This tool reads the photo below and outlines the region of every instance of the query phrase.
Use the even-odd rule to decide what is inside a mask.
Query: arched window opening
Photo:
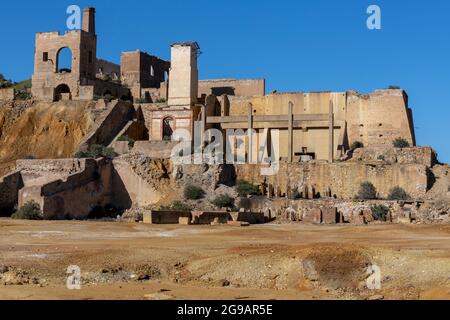
[[[172,138],[173,133],[174,129],[174,119],[171,117],[166,117],[165,119],[164,117],[163,123],[162,134],[163,140],[170,141]]]
[[[70,48],[66,47],[59,49],[57,56],[56,69],[58,73],[71,73],[72,69],[72,52]]]

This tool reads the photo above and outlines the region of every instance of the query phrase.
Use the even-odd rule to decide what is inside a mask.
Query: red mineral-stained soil
[[[284,225],[271,224],[246,227],[226,226],[202,226],[150,225],[134,223],[80,221],[19,221],[0,218],[0,280],[1,284],[0,299],[382,299],[450,299],[450,226],[432,225],[317,226],[296,224]],[[77,265],[81,271],[81,290],[68,290],[66,286],[66,271],[69,265]],[[374,265],[380,268],[381,290],[367,289],[367,268]]]

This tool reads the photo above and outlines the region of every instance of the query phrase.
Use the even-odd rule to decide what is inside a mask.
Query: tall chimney
[[[82,30],[84,31],[95,35],[95,8],[84,8],[83,13],[82,26]]]

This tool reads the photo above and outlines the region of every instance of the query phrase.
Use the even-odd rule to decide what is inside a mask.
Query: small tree
[[[386,221],[387,219],[387,215],[388,215],[390,211],[388,207],[384,205],[375,205],[371,207],[372,215],[376,221]]]
[[[245,197],[249,195],[259,195],[260,193],[258,186],[256,186],[247,181],[243,180],[239,180],[237,183],[236,190],[240,197]]]
[[[358,193],[357,198],[361,200],[372,200],[377,198],[377,192],[375,186],[370,182],[366,181],[366,182],[361,183],[360,188]]]
[[[234,204],[234,199],[230,196],[227,194],[224,194],[217,196],[212,202],[216,207],[221,208],[228,207],[232,207]]]
[[[184,191],[184,195],[185,199],[192,200],[196,200],[200,199],[204,197],[205,193],[203,189],[197,186],[191,185],[189,185],[185,187]]]
[[[185,203],[182,202],[177,200],[177,201],[172,202],[169,206],[162,206],[161,205],[160,210],[175,211],[191,211],[192,209],[190,206]]]
[[[390,89],[401,89],[401,87],[396,85],[391,85],[387,88]]]
[[[26,203],[25,203],[25,204],[11,216],[13,219],[34,220],[42,220],[42,213],[40,207],[40,205],[33,200],[32,200]]]
[[[358,141],[354,141],[350,147],[351,150],[355,150],[359,148],[363,148],[364,146],[364,144],[362,142]]]
[[[410,198],[408,194],[407,194],[405,190],[398,186],[396,186],[390,190],[388,197],[389,200],[406,200]]]
[[[393,142],[393,146],[396,148],[406,148],[410,146],[409,142],[405,139],[401,137],[394,139]]]
[[[94,158],[94,159],[102,157],[109,159],[114,159],[117,155],[113,149],[109,147],[101,146],[103,145],[93,144],[95,145],[91,145],[87,151],[80,151],[75,154],[76,159],[77,158]]]

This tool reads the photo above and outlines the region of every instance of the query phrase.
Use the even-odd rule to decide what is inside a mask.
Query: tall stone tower
[[[196,42],[187,42],[183,43],[176,43],[171,46],[171,67],[169,77],[169,83],[168,106],[177,106],[189,108],[197,102],[198,90],[198,74],[197,59],[200,52],[200,48]]]

